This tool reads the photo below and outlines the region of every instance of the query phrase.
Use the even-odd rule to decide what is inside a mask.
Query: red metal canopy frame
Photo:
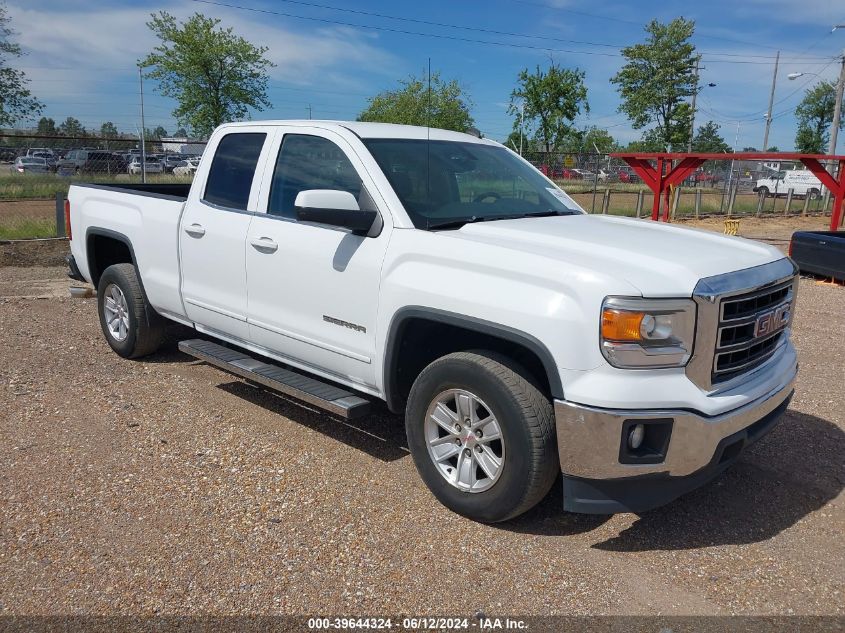
[[[663,200],[663,221],[669,221],[670,199],[670,186],[677,186],[706,161],[711,160],[799,160],[812,172],[831,193],[834,199],[830,230],[837,231],[842,217],[845,200],[845,155],[825,155],[790,153],[633,153],[611,153],[611,156],[623,159],[642,179],[654,193],[652,212],[652,220],[659,220],[661,200]],[[838,177],[830,174],[822,162],[838,163]]]

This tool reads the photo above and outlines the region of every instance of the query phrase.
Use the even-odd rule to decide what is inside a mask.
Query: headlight
[[[688,361],[693,350],[696,308],[693,301],[684,299],[652,299],[609,297],[603,303],[601,315],[601,331],[600,344],[603,355],[612,366],[619,368],[663,368],[684,366]]]

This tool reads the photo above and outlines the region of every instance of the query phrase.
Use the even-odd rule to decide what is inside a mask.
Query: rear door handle
[[[193,237],[199,238],[205,235],[206,231],[202,225],[194,223],[184,228],[185,232]]]
[[[276,251],[278,249],[278,245],[275,241],[268,237],[250,238],[250,244],[255,248],[260,251],[271,253]]]

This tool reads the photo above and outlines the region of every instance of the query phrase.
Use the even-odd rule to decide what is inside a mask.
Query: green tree
[[[650,138],[660,140],[661,150],[684,146],[689,137],[691,122],[691,106],[685,101],[698,90],[694,73],[695,59],[695,47],[690,41],[694,31],[694,21],[677,18],[666,25],[653,19],[645,28],[648,36],[645,42],[621,49],[627,62],[610,81],[616,85],[622,101],[619,111],[627,115],[635,129],[641,129],[653,124],[656,136]]]
[[[64,136],[73,137],[80,137],[85,135],[86,131],[79,120],[73,117],[68,117],[59,125],[59,133]]]
[[[160,138],[168,137],[168,131],[159,124],[152,132],[153,137],[157,139],[162,139]]]
[[[709,121],[704,125],[699,127],[693,139],[692,148],[693,152],[710,153],[727,153],[732,152],[731,148],[719,133],[720,126],[713,121]]]
[[[161,10],[147,25],[161,41],[152,53],[139,62],[141,66],[153,68],[147,75],[158,82],[160,93],[175,100],[179,103],[173,114],[181,124],[191,127],[197,135],[207,137],[216,126],[228,121],[246,118],[251,109],[260,111],[271,105],[267,96],[268,70],[274,65],[264,56],[268,48],[255,46],[229,28],[217,28],[221,20],[206,17],[198,13],[181,23],[168,13]]]
[[[114,123],[109,121],[102,124],[100,130],[100,136],[108,138],[113,138],[118,136],[119,134],[118,130]]]
[[[585,73],[577,69],[563,68],[552,60],[545,71],[538,65],[533,73],[524,68],[518,75],[517,86],[512,92],[508,113],[517,117],[514,125],[517,130],[521,114],[524,128],[535,130],[535,136],[546,152],[550,152],[557,147],[558,143],[571,138],[573,121],[582,111],[588,114],[587,89],[584,83]]]
[[[20,46],[12,41],[11,37],[15,34],[10,25],[12,19],[8,16],[5,2],[0,7],[0,126],[10,126],[22,119],[28,119],[40,114],[44,106],[35,98],[27,87],[29,82],[24,72],[10,67],[9,62],[15,58],[19,58],[22,54]]]
[[[583,146],[585,151],[590,152],[598,148],[599,153],[606,154],[617,150],[618,146],[615,140],[609,132],[605,129],[594,126],[590,126],[584,130],[583,137]]]
[[[54,119],[45,117],[41,117],[37,124],[37,133],[40,135],[56,135],[58,132]]]
[[[469,111],[472,104],[467,94],[456,80],[444,81],[439,72],[431,73],[431,88],[426,77],[419,78],[412,75],[400,81],[400,85],[397,89],[384,91],[369,99],[367,108],[358,115],[357,121],[393,123],[432,127],[462,132],[468,132],[474,123]]]
[[[186,138],[188,137],[188,133],[184,127],[179,127],[174,134],[175,137],[182,138]]]
[[[835,86],[832,82],[822,81],[806,91],[804,97],[795,111],[798,124],[795,140],[796,151],[804,153],[824,153],[827,149],[835,106]],[[840,130],[845,126],[845,118],[843,118],[840,125]]]

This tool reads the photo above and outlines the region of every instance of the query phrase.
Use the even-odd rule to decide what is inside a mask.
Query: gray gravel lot
[[[845,482],[845,316],[845,289],[802,279],[795,336],[802,366],[797,394],[781,425],[716,482],[663,508],[638,516],[589,517],[562,513],[559,484],[538,508],[513,522],[495,527],[474,524],[441,508],[419,480],[404,444],[402,420],[383,410],[352,426],[248,386],[171,348],[143,361],[125,361],[111,352],[99,333],[94,299],[68,299],[61,268],[24,269],[0,267],[0,411],[0,614],[412,614],[471,615],[479,609],[491,614],[845,614],[845,575],[843,489]]]

